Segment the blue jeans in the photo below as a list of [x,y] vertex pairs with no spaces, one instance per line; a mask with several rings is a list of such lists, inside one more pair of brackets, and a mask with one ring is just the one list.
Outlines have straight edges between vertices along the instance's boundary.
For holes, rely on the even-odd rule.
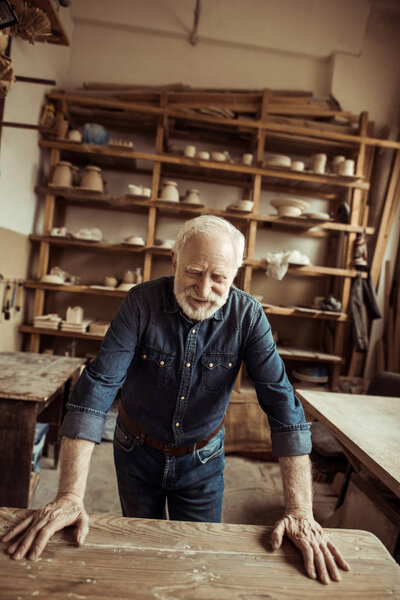
[[166,519],[166,502],[168,506],[168,515],[171,520],[188,521],[221,522],[222,504],[224,488],[224,468],[225,464],[224,445],[224,427],[210,440],[206,446],[189,454],[180,457],[166,455],[150,446],[134,435],[124,426],[118,417],[114,437],[114,459],[123,516],[128,517]]

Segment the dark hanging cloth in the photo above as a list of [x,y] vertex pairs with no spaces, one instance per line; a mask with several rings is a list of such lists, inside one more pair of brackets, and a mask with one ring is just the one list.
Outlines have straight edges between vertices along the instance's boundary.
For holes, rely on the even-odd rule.
[[350,313],[352,317],[352,323],[353,339],[357,352],[366,352],[368,349],[368,327],[363,308],[365,306],[369,319],[381,318],[381,314],[378,307],[375,293],[370,276],[363,280],[359,271],[352,284],[350,298]]

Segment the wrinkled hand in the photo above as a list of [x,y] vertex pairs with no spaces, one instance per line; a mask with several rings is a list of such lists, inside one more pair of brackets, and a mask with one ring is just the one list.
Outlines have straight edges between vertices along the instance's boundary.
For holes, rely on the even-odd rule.
[[7,550],[14,560],[19,560],[27,556],[28,559],[35,560],[40,556],[51,536],[56,532],[68,526],[75,524],[77,528],[76,535],[76,540],[79,545],[83,544],[89,529],[89,518],[84,508],[83,503],[78,497],[65,494],[56,500],[37,510],[17,525],[0,539],[5,543],[14,540]]
[[341,577],[337,565],[347,571],[351,569],[339,551],[325,533],[320,525],[312,518],[297,517],[292,515],[287,515],[276,523],[272,532],[271,537],[272,549],[275,550],[281,546],[285,533],[301,552],[303,557],[305,569],[308,576],[314,579],[318,578],[322,583],[327,584],[331,581],[340,581]]

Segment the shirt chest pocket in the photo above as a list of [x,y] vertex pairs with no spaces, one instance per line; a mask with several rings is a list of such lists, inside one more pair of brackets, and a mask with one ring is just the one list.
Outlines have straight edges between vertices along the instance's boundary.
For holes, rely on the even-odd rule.
[[234,378],[237,372],[235,368],[238,362],[238,355],[231,353],[207,353],[202,356],[202,391],[214,393],[220,392],[226,387],[233,384]]
[[156,387],[164,387],[167,383],[171,371],[171,367],[174,359],[174,355],[161,349],[143,344],[140,349],[139,360],[138,364],[140,377],[142,381],[148,385]]

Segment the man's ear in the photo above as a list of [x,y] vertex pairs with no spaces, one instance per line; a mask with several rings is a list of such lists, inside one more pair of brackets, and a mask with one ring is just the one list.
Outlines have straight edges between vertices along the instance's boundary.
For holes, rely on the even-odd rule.
[[174,251],[171,251],[171,256],[172,266],[175,274],[176,271],[177,265],[177,260],[176,255]]

